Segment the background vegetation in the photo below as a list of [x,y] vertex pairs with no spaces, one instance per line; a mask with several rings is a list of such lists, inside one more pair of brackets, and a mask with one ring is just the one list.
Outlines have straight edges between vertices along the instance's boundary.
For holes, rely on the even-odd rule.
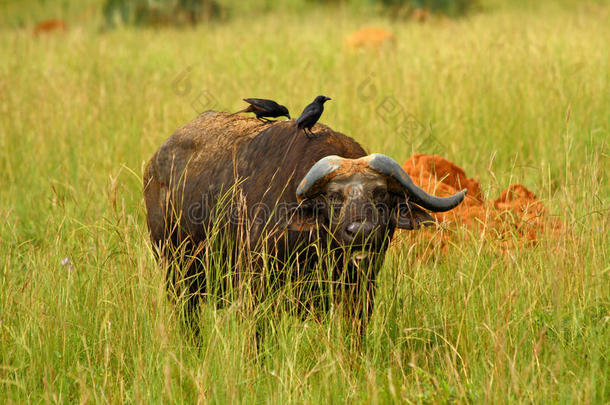
[[[610,399],[610,248],[608,219],[610,104],[610,6],[604,2],[481,3],[481,10],[456,20],[435,17],[422,24],[394,19],[359,8],[311,6],[240,15],[188,29],[119,28],[101,33],[104,19],[100,0],[77,2],[0,2],[0,247],[0,402],[215,402],[219,403],[462,402],[607,403]],[[319,323],[284,316],[271,325],[274,331],[258,355],[252,350],[251,330],[258,314],[242,314],[237,304],[221,311],[205,306],[200,345],[185,340],[165,295],[162,273],[156,265],[147,240],[141,185],[142,167],[159,145],[177,128],[205,109],[238,110],[243,96],[268,97],[283,101],[295,115],[320,92],[331,97],[322,121],[355,138],[371,152],[383,152],[402,162],[413,152],[438,153],[464,167],[468,174],[481,180],[486,195],[492,197],[516,180],[534,191],[566,226],[565,233],[545,236],[537,247],[516,246],[504,253],[485,237],[466,238],[462,229],[447,254],[431,252],[429,241],[397,238],[383,268],[375,313],[362,349],[333,315]],[[362,26],[380,26],[395,33],[396,44],[375,50],[347,49],[342,38]],[[48,18],[65,18],[69,30],[33,36],[35,22]],[[414,117],[421,125],[403,125],[405,117]]]
[[141,25],[191,25],[206,21],[221,19],[226,19],[228,15],[241,14],[248,10],[265,11],[272,11],[282,8],[295,8],[303,9],[313,3],[328,5],[355,6],[368,6],[369,10],[374,7],[403,16],[417,10],[425,10],[452,15],[462,15],[476,4],[475,0],[310,0],[292,1],[272,0],[241,2],[217,0],[105,0],[103,10],[107,27],[114,27],[117,23]]

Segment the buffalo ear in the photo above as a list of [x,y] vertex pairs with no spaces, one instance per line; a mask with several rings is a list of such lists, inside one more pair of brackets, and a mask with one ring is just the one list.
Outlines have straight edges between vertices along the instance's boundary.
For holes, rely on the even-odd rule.
[[397,228],[410,230],[417,229],[421,226],[432,226],[435,222],[434,218],[426,211],[418,206],[408,202],[399,203],[397,217]]

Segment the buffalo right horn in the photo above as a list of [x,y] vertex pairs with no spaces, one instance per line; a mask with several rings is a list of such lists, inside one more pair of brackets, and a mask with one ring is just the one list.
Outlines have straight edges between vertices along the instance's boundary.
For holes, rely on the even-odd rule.
[[399,164],[389,157],[381,154],[373,154],[368,156],[369,160],[369,167],[383,175],[396,181],[411,201],[420,206],[433,212],[441,212],[448,211],[454,208],[462,202],[468,190],[464,189],[450,197],[437,197],[429,194],[414,184],[412,180]]

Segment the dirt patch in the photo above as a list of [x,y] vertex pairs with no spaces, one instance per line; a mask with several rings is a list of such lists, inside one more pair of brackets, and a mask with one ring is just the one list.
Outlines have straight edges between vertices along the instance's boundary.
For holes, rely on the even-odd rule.
[[[550,218],[546,208],[534,193],[521,184],[512,184],[494,200],[485,201],[479,182],[472,178],[468,178],[462,168],[438,155],[417,154],[410,157],[403,165],[403,169],[408,173],[415,183],[429,193],[439,196],[449,196],[465,188],[469,191],[463,203],[449,212],[432,214],[445,230],[464,226],[471,230],[471,235],[498,241],[501,248],[508,249],[518,244],[535,244],[546,229],[557,232],[563,227],[556,218]],[[438,244],[442,248],[446,248],[453,233],[441,230]],[[422,233],[439,237],[439,230],[427,229]]]
[[51,19],[49,20],[45,20],[38,23],[34,28],[33,33],[37,36],[45,33],[56,32],[63,32],[67,31],[67,25],[65,21],[58,19]]
[[482,201],[482,196],[480,186],[478,182],[471,178],[467,178],[463,169],[438,155],[413,154],[404,164],[403,168],[413,179],[417,178],[423,181],[425,177],[428,181],[433,177],[438,180],[435,184],[441,183],[450,187],[444,191],[452,194],[465,188],[468,190],[468,196],[472,199]]
[[378,47],[387,44],[391,44],[395,42],[395,36],[390,32],[381,28],[371,27],[368,27],[357,30],[346,37],[345,41],[348,46],[352,48],[371,47]]

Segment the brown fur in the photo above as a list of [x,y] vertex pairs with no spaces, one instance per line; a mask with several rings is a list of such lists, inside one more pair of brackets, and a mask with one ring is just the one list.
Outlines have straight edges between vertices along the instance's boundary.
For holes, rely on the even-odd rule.
[[[212,198],[205,201],[215,205],[214,198],[233,187],[239,181],[247,208],[262,203],[272,207],[280,202],[296,203],[296,189],[300,180],[319,159],[333,154],[348,158],[358,158],[366,155],[364,149],[352,139],[321,124],[316,125],[315,132],[322,135],[311,140],[298,132],[294,121],[282,121],[267,126],[253,118],[219,112],[207,111],[177,130],[156,152],[146,167],[143,182],[148,224],[153,242],[162,244],[169,238],[168,231],[175,226],[175,216],[168,212],[170,205],[180,216],[181,235],[175,242],[179,242],[184,237],[192,238],[195,243],[205,238],[201,224],[192,221],[183,214],[196,207],[209,211],[214,208],[201,203],[206,195]],[[252,240],[260,236],[261,228],[253,229]],[[196,217],[208,219],[206,212],[197,212]]]

